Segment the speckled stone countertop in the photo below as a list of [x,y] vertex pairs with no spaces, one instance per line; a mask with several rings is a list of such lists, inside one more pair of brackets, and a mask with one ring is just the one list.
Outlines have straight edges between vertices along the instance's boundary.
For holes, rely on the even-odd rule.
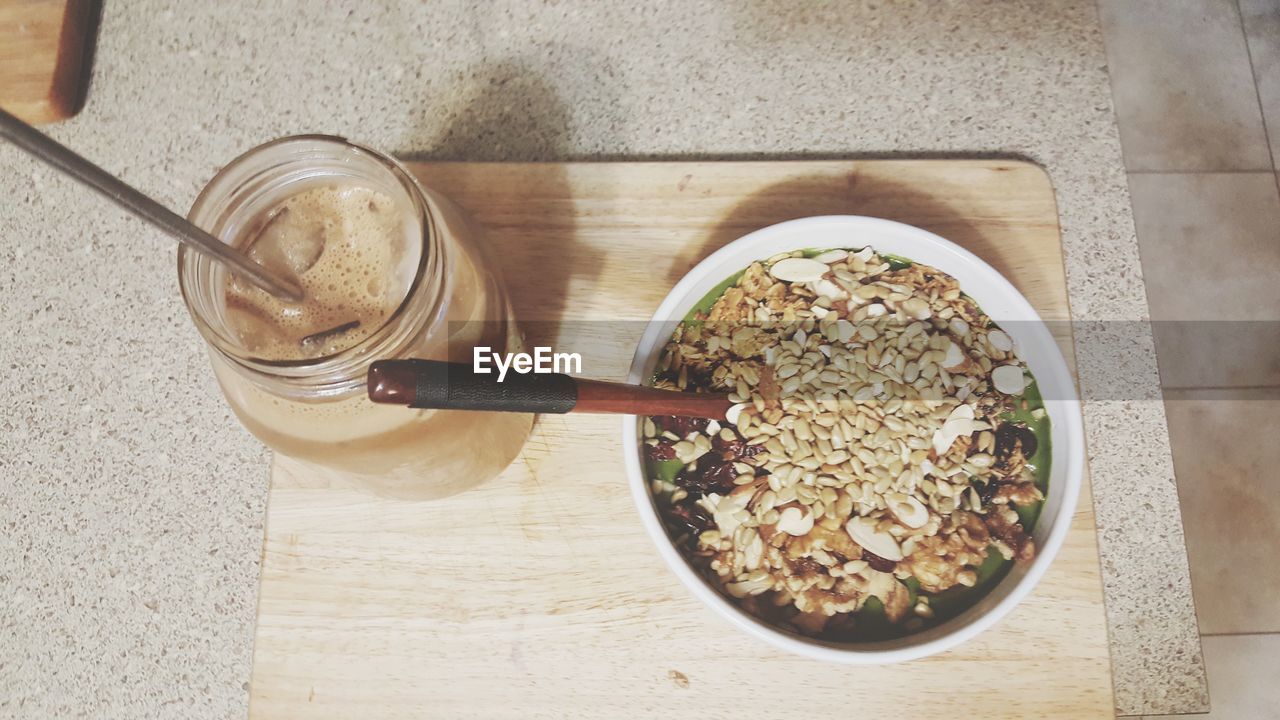
[[[1058,192],[1073,314],[1095,320],[1143,320],[1147,307],[1093,0],[893,4],[879,3],[708,2],[414,3],[405,2],[185,3],[107,2],[88,105],[78,117],[50,130],[56,137],[182,211],[221,164],[259,142],[300,131],[340,134],[414,158],[491,160],[998,155],[1027,157],[1046,166]],[[6,717],[225,718],[245,715],[267,475],[267,452],[239,426],[222,401],[177,290],[173,243],[7,147],[0,147],[0,368],[0,714]],[[1119,713],[1202,712],[1207,700],[1162,404],[1146,391],[1085,404]],[[1151,390],[1158,381],[1150,338],[1129,337],[1122,348],[1081,336],[1077,346],[1085,392],[1114,383],[1113,356],[1123,354]]]

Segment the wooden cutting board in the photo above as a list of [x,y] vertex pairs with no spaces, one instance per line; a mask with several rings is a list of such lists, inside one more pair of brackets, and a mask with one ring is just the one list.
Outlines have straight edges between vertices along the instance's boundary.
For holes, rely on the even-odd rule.
[[[518,460],[496,480],[451,499],[419,504],[386,501],[339,488],[293,461],[277,457],[272,473],[251,690],[251,718],[767,718],[960,716],[978,718],[1081,718],[1113,715],[1111,678],[1091,496],[1086,487],[1064,548],[1033,595],[993,629],[944,655],[896,666],[852,668],[785,655],[733,628],[690,596],[657,556],[636,515],[621,466],[620,421],[588,416],[543,416]],[[1048,177],[1034,165],[999,161],[880,161],[849,162],[518,164],[414,164],[420,179],[458,201],[487,229],[491,252],[505,273],[518,315],[555,322],[525,324],[532,341],[582,353],[590,376],[622,379],[643,324],[674,282],[699,260],[741,234],[786,219],[832,213],[868,214],[913,223],[967,246],[1010,278],[1047,320],[1069,318],[1054,193]],[[599,347],[565,346],[570,338],[599,337]],[[1060,338],[1070,360],[1070,338]]]
[[69,117],[78,111],[87,77],[88,46],[92,40],[92,26],[97,14],[97,0],[0,0],[0,107],[32,124],[51,122]]

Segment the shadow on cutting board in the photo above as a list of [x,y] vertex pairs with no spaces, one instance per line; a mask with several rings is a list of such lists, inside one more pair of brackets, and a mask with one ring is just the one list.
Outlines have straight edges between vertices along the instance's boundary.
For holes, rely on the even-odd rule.
[[[932,193],[928,189],[862,174],[854,170],[846,173],[843,183],[833,183],[830,175],[801,176],[772,186],[746,197],[712,230],[701,244],[687,247],[679,262],[674,263],[667,280],[673,284],[698,262],[723,246],[755,230],[792,219],[826,215],[863,215],[893,220],[929,230],[968,249],[1002,271],[1001,258],[991,250],[981,228],[963,215],[941,195]],[[856,239],[851,239],[851,248],[858,245]]]
[[[425,152],[407,153],[407,159],[421,161],[513,162],[554,158],[568,154],[571,112],[548,82],[515,59],[475,67],[459,83],[467,99],[449,105],[460,108],[442,133],[430,123],[441,109],[429,105],[419,109],[420,134],[437,136]],[[558,237],[554,243],[528,237],[519,223],[488,222],[486,244],[491,262],[502,271],[517,321],[521,324],[528,345],[553,345],[566,310],[565,304],[570,284],[594,284],[603,259],[598,251],[577,241],[575,210],[563,172],[539,174],[539,183],[529,191],[546,198],[539,224],[554,228]],[[564,263],[564,256],[587,257],[587,262]]]

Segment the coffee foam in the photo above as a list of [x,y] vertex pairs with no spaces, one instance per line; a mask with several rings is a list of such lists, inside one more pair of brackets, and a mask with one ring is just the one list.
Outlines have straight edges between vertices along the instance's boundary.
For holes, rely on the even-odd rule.
[[[355,345],[378,329],[402,302],[414,277],[421,251],[421,229],[408,205],[370,188],[353,185],[332,184],[306,189],[283,200],[250,226],[250,239],[239,245],[250,257],[274,272],[296,279],[306,295],[302,304],[282,300],[232,275],[224,286],[229,324],[246,350],[260,358],[270,360],[302,360],[333,354]],[[355,322],[359,325],[341,332],[328,332]]]

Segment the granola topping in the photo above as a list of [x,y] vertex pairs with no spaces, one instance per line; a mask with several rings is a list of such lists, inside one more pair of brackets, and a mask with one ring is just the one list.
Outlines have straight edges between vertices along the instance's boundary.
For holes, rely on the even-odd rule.
[[[724,421],[710,423],[682,418],[650,418],[642,422],[653,489],[672,534],[691,560],[748,610],[804,634],[837,638],[856,637],[859,613],[873,601],[888,622],[911,631],[938,620],[944,606],[933,596],[956,587],[975,587],[992,552],[1004,559],[1030,560],[1036,548],[1016,509],[1035,509],[1044,499],[1030,460],[1037,451],[1036,433],[1011,417],[1020,408],[1025,411],[1033,380],[1009,334],[997,328],[951,277],[933,268],[862,250],[830,250],[810,257],[796,251],[751,264],[695,322],[683,322],[663,351],[655,385],[689,391],[727,392],[735,404]],[[679,466],[664,479],[657,466]]]

